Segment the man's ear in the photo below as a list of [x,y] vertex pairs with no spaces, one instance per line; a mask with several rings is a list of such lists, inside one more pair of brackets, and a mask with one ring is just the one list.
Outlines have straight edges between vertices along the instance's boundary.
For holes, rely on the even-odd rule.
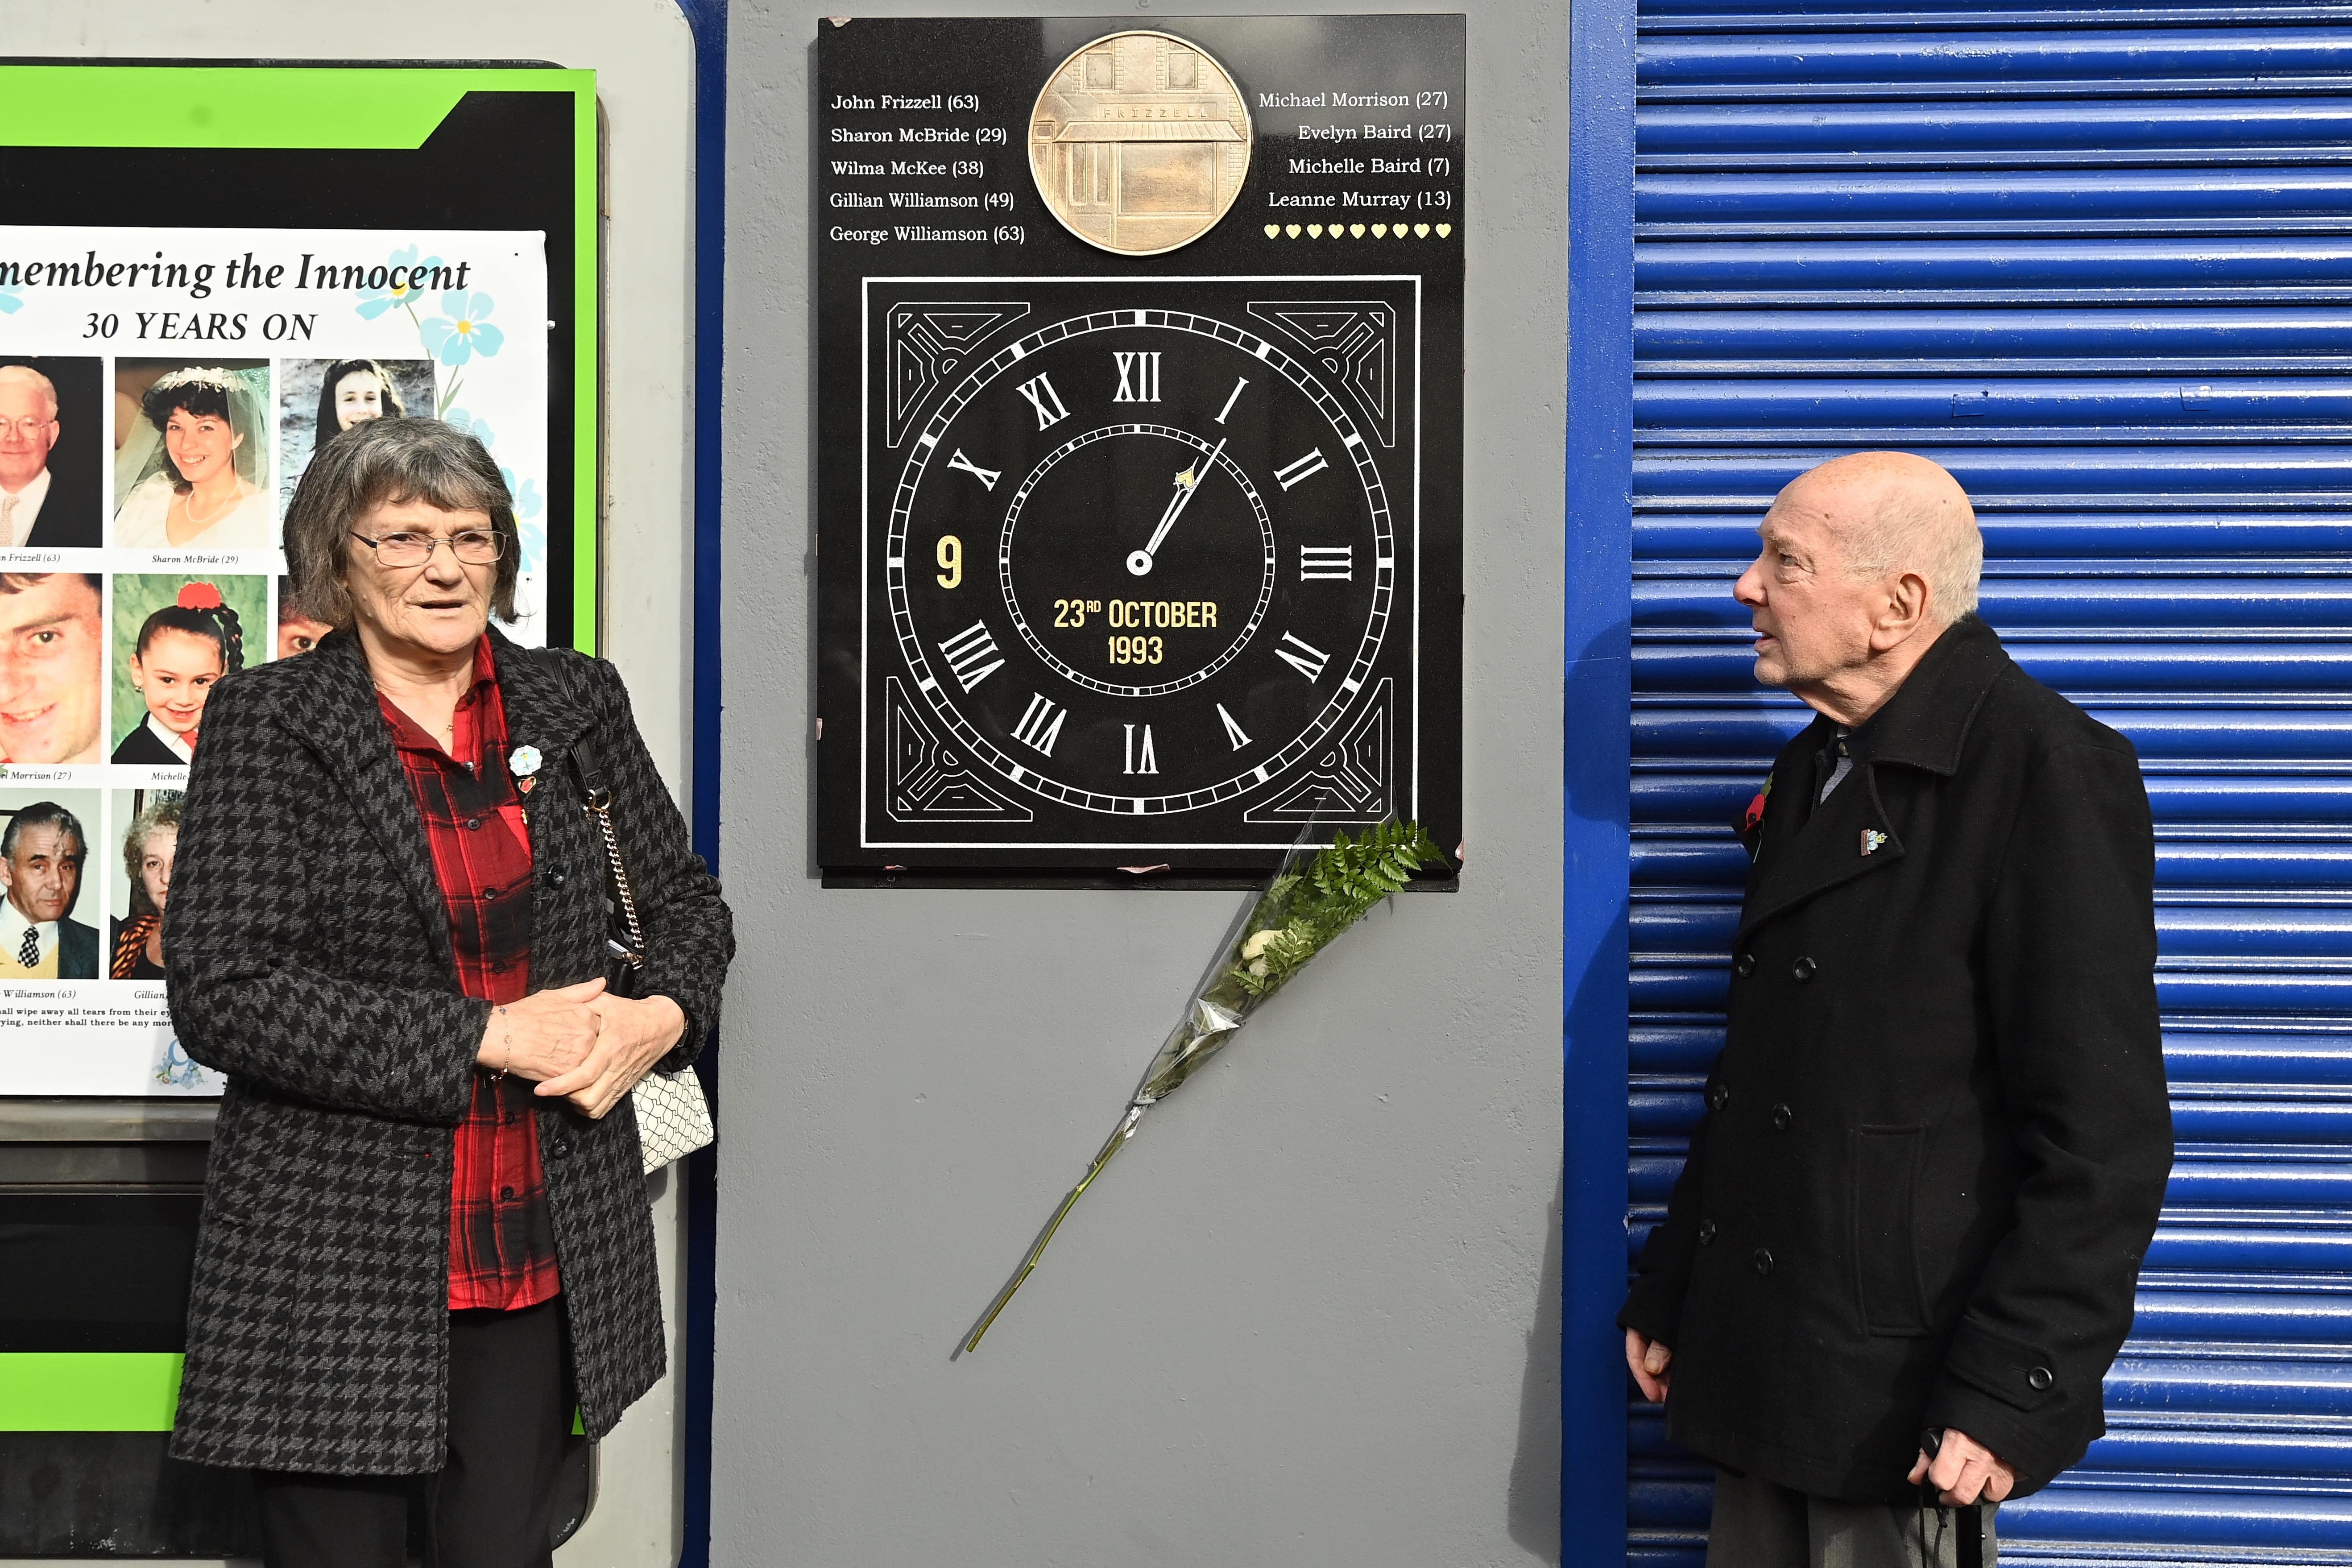
[[1905,643],[1927,623],[1932,591],[1923,574],[1907,571],[1897,577],[1887,588],[1871,632],[1872,652],[1883,652]]

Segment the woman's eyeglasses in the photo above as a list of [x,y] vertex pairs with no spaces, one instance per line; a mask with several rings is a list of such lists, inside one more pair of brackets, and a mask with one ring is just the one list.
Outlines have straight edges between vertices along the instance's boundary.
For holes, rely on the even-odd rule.
[[503,535],[494,531],[467,531],[446,536],[415,532],[398,531],[373,538],[352,531],[352,536],[374,549],[380,564],[390,569],[425,565],[436,546],[448,545],[456,560],[464,564],[488,564],[500,560],[506,542]]

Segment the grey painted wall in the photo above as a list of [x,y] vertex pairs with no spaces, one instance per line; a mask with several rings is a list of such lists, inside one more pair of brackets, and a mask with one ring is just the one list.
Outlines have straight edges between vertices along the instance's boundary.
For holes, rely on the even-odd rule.
[[[1108,1568],[1119,1564],[1511,1564],[1558,1558],[1562,457],[1565,358],[1566,6],[1515,0],[1470,5],[1466,870],[1461,893],[1399,900],[1324,956],[1145,1129],[1094,1190],[979,1354],[949,1356],[1107,1131],[1237,901],[1235,894],[824,891],[811,869],[809,73],[818,8],[738,0],[732,23],[727,350],[724,871],[743,941],[726,1017],[720,1164],[714,1560],[730,1564]],[[965,12],[940,2],[866,11]]]

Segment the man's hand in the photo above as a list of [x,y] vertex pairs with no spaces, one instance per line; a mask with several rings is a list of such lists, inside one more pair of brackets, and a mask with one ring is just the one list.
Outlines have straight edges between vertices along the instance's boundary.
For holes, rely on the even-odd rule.
[[1664,1344],[1649,1339],[1634,1330],[1629,1328],[1626,1331],[1625,1351],[1627,1363],[1644,1397],[1654,1404],[1664,1404],[1670,1389],[1672,1350]]
[[1914,1486],[1927,1479],[1937,1489],[1939,1501],[1947,1506],[1966,1506],[1980,1500],[1998,1503],[2009,1497],[2015,1485],[2015,1471],[1991,1452],[1956,1428],[1946,1428],[1939,1449],[1932,1463],[1923,1448],[1906,1479]]
[[670,997],[659,995],[639,1000],[602,994],[587,1004],[602,1023],[592,1048],[573,1070],[543,1080],[533,1092],[541,1097],[561,1097],[593,1119],[602,1119],[683,1037],[687,1021],[681,1006]]

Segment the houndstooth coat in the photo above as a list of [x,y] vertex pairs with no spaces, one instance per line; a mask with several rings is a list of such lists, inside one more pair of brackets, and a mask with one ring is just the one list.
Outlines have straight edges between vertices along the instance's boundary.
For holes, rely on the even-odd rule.
[[[467,1107],[488,1005],[460,994],[425,836],[355,637],[346,629],[307,654],[232,675],[214,689],[187,795],[165,931],[170,1012],[188,1055],[229,1075],[211,1153],[173,1457],[200,1463],[346,1474],[409,1474],[439,1469],[446,1443],[447,1236],[456,1125]],[[714,1023],[732,945],[731,919],[637,732],[621,679],[609,665],[564,650],[526,650],[492,632],[511,741],[545,757],[528,805],[535,854],[532,984],[551,989],[603,974],[605,874],[567,756],[580,737],[592,735],[614,795],[614,816],[641,902],[650,955],[645,992],[673,996],[688,1015],[688,1033],[662,1067],[688,1062]],[[557,1108],[537,1116],[583,1421],[598,1438],[666,1372],[660,1293],[635,1120],[626,1100],[600,1122]]]

